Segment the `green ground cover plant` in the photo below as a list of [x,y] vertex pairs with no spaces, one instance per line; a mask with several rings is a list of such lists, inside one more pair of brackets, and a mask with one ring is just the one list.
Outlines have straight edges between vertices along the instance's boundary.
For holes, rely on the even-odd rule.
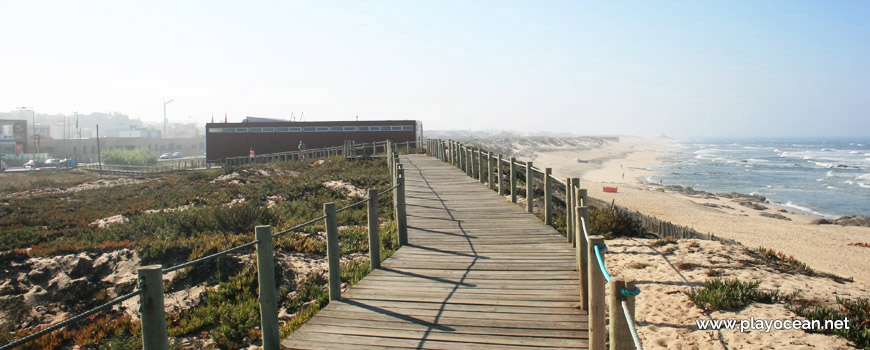
[[789,296],[781,295],[778,290],[761,290],[757,288],[761,282],[757,280],[746,282],[741,281],[738,279],[729,279],[713,278],[707,279],[704,283],[704,287],[683,291],[695,305],[707,311],[724,310],[738,310],[742,309],[751,302],[772,303],[789,300]]
[[850,329],[826,330],[819,330],[820,333],[835,334],[854,342],[858,348],[870,349],[870,299],[866,298],[851,299],[847,299],[836,297],[836,306],[827,306],[790,304],[789,309],[799,316],[803,317],[809,320],[818,320],[824,325],[825,320],[844,320],[848,318],[850,322]]
[[22,173],[0,173],[0,195],[31,190],[38,190],[50,188],[63,188],[87,182],[98,180],[99,176],[93,173],[77,170],[70,171],[33,171]]
[[[0,208],[0,250],[27,256],[48,256],[85,251],[100,252],[122,248],[135,248],[143,264],[162,264],[167,267],[252,241],[255,225],[272,225],[275,233],[322,215],[323,203],[334,201],[339,209],[363,198],[348,197],[344,192],[323,186],[324,181],[343,180],[361,189],[390,187],[385,160],[347,160],[336,157],[323,161],[288,162],[227,169],[199,170],[151,177],[140,183],[71,193],[48,194],[8,199],[9,205]],[[167,315],[172,337],[199,336],[204,332],[222,349],[242,348],[259,337],[259,310],[257,302],[256,267],[239,263],[237,258],[221,258],[182,270],[165,286],[169,292],[204,282],[217,285],[204,292],[202,300],[196,307]],[[54,349],[75,344],[88,348],[105,348],[107,343],[123,349],[138,342],[138,323],[130,322],[118,314],[99,315],[100,327],[84,326],[56,332],[33,343],[32,348]],[[342,252],[346,254],[368,252],[366,206],[362,206],[338,213]],[[325,259],[325,243],[322,238],[323,223],[319,222],[275,239],[275,251],[312,253]],[[398,246],[395,224],[385,220],[392,217],[391,195],[380,196],[382,257],[389,256]],[[279,304],[296,308],[296,316],[283,329],[306,320],[304,314],[313,314],[319,307],[317,288],[310,287],[298,305],[279,299]],[[368,272],[368,262],[352,262],[343,265],[342,279],[353,284]],[[24,331],[16,330],[13,325],[5,325],[0,340],[13,340],[37,330]],[[123,215],[127,222],[99,228],[91,222],[116,215]],[[285,277],[278,289],[287,294],[299,286]],[[315,279],[311,284],[323,287],[326,281]],[[91,296],[106,298],[105,289]],[[132,290],[133,285],[124,285],[117,290]],[[218,180],[222,175],[230,179]]]

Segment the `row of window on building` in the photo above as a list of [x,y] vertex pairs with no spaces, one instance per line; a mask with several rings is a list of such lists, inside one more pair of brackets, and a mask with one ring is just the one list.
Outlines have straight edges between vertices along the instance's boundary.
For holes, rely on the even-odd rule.
[[208,128],[209,133],[256,133],[279,132],[330,132],[383,131],[414,131],[414,126],[408,125],[402,126],[328,126],[306,127],[260,127],[238,128]]

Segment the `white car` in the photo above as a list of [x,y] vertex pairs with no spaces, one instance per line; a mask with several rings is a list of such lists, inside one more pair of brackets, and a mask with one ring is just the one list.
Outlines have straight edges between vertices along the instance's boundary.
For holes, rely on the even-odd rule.
[[4,161],[0,160],[0,172],[5,172],[7,169],[7,165]]

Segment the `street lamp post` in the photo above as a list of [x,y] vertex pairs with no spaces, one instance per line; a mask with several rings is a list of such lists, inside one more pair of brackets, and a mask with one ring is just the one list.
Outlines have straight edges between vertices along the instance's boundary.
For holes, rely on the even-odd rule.
[[175,100],[173,99],[169,99],[171,100],[164,100],[163,118],[164,120],[163,134],[163,138],[166,138],[167,127],[166,110],[166,105],[167,105]]

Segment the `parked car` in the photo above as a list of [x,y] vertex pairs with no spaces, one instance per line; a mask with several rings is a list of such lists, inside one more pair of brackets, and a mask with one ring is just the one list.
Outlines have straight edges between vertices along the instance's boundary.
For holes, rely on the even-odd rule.
[[45,161],[45,166],[48,167],[54,167],[58,166],[60,159],[54,158],[50,158]]
[[183,154],[180,152],[175,152],[172,154],[172,158],[183,158]]
[[0,172],[5,172],[7,170],[7,166],[5,162],[1,160],[0,161]]
[[24,164],[24,168],[28,168],[32,169],[35,168],[42,167],[45,165],[43,161],[39,160],[29,160]]
[[171,153],[164,153],[158,158],[161,159],[171,159],[173,156],[173,154]]

